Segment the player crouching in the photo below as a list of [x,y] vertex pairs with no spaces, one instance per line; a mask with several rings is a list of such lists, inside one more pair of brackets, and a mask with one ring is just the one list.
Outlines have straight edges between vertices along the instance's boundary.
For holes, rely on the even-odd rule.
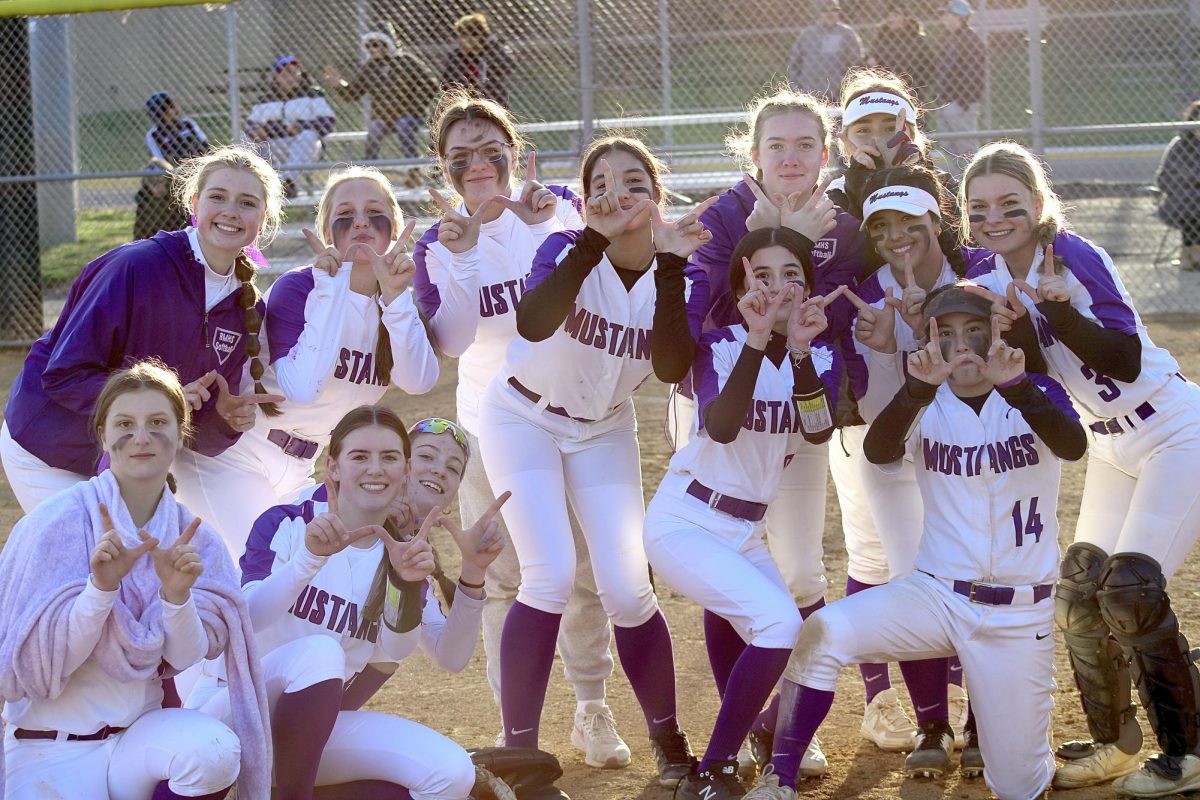
[[[1048,739],[1053,689],[1053,583],[1058,572],[1057,501],[1061,460],[1077,460],[1086,452],[1086,435],[1061,386],[1043,377],[1024,374],[1024,354],[1001,340],[988,303],[955,284],[931,293],[922,310],[930,344],[908,356],[908,379],[870,428],[863,447],[868,460],[886,471],[908,456],[914,460],[925,510],[923,535],[912,575],[832,603],[805,621],[785,675],[782,714],[773,749],[780,788],[764,787],[746,796],[758,800],[794,799],[795,763],[831,707],[838,671],[848,664],[959,655],[972,695],[988,787],[1002,800],[1025,800],[1042,795],[1056,769]],[[940,775],[949,768],[954,735],[947,729],[921,732],[917,746],[927,773]]]

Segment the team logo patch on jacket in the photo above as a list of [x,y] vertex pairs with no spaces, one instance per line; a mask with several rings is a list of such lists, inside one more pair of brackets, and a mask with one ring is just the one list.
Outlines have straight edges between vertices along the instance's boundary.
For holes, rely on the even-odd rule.
[[217,327],[214,332],[212,344],[213,348],[216,352],[220,363],[224,365],[230,355],[235,351],[243,335],[242,333],[228,330],[221,327]]
[[837,245],[837,239],[831,238],[821,238],[815,245],[811,253],[814,262],[814,266],[821,266],[835,256]]

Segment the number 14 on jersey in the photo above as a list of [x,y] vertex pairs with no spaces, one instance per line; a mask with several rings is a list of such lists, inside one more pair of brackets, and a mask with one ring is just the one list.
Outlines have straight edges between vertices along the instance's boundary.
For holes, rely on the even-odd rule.
[[1015,547],[1023,546],[1025,537],[1033,536],[1036,543],[1040,542],[1040,537],[1043,531],[1043,527],[1040,515],[1037,510],[1038,502],[1038,496],[1029,499],[1027,516],[1022,509],[1022,501],[1018,500],[1014,505],[1012,511],[1015,533]]

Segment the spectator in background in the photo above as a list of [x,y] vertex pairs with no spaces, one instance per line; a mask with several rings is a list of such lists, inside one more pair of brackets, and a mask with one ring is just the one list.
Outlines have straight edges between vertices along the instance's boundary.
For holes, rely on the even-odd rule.
[[472,13],[459,18],[453,25],[459,41],[459,46],[447,56],[442,72],[442,90],[447,91],[459,85],[475,94],[493,100],[503,106],[508,106],[508,78],[513,69],[514,61],[507,47],[492,36],[490,23],[483,13]]
[[179,107],[165,90],[151,94],[144,105],[152,124],[145,138],[151,158],[167,162],[171,166],[177,165],[186,159],[207,153],[211,148],[202,130],[191,118],[182,115]]
[[[366,59],[348,83],[333,66],[326,66],[324,73],[326,86],[347,99],[357,100],[367,93],[371,98],[371,115],[364,156],[366,160],[377,160],[383,139],[394,131],[404,157],[413,158],[419,156],[418,137],[423,120],[438,90],[438,83],[428,66],[414,54],[401,51],[390,36],[380,31],[371,31],[361,38]],[[419,169],[409,171],[409,185],[419,182]]]
[[[335,124],[335,116],[321,89],[311,84],[298,59],[292,55],[283,55],[274,62],[272,85],[252,109],[244,125],[244,135],[277,169],[284,164],[310,163],[320,160],[323,150],[322,138],[332,131]],[[296,182],[300,174],[295,171],[281,172],[285,193],[288,198],[296,196]]]
[[161,230],[166,231],[181,230],[189,225],[189,216],[178,202],[173,191],[173,167],[163,159],[152,158],[146,169],[152,173],[143,177],[141,186],[135,196],[136,207],[133,240],[148,239]]
[[921,23],[909,10],[909,3],[904,0],[890,0],[886,7],[888,13],[876,33],[870,56],[871,65],[883,68],[904,79],[922,100],[926,99],[933,73],[933,58],[930,43]]
[[818,19],[817,24],[803,30],[791,49],[788,64],[788,78],[797,90],[818,96],[828,103],[836,102],[843,77],[850,68],[865,63],[861,40],[854,29],[840,21],[840,6],[838,0],[814,0],[812,8]]
[[[1181,231],[1182,243],[1180,265],[1183,270],[1200,270],[1200,130],[1184,128],[1168,145],[1155,177],[1155,183],[1163,196],[1158,208],[1158,216],[1164,223]],[[1184,122],[1200,121],[1200,100],[1192,102],[1185,110]]]
[[[982,41],[968,23],[973,10],[968,0],[951,0],[940,18],[946,31],[939,41],[937,84],[939,100],[943,105],[937,112],[937,130],[939,134],[978,131],[982,93],[984,86],[986,53]],[[980,145],[977,139],[954,138],[942,144],[955,173],[961,172],[962,167]]]

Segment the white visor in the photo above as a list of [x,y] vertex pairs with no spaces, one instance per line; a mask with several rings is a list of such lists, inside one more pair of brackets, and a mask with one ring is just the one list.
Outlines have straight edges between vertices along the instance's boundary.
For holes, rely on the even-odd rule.
[[917,116],[915,109],[907,100],[895,94],[883,92],[869,92],[851,100],[848,107],[842,113],[842,124],[843,130],[865,117],[874,114],[888,114],[896,117],[902,109],[905,112],[907,123],[915,123]]
[[891,185],[877,190],[868,197],[863,206],[863,222],[861,227],[865,229],[867,222],[874,213],[888,209],[895,210],[918,217],[927,211],[940,220],[941,212],[937,199],[927,192],[919,188],[901,185]]

